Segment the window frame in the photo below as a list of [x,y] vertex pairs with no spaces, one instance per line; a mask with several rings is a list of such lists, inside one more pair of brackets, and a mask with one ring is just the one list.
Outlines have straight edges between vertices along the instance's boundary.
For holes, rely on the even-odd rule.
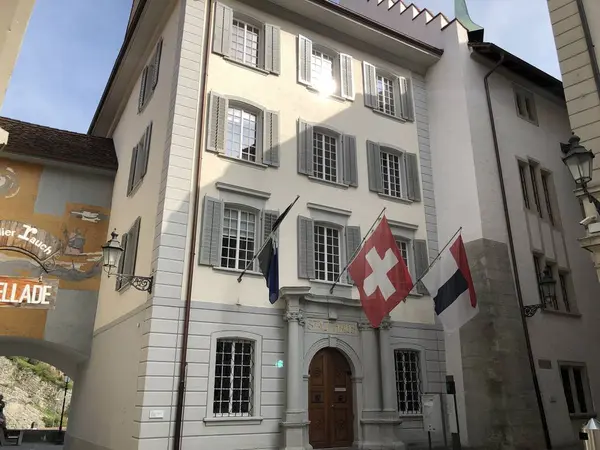
[[[223,250],[225,211],[227,209],[238,211],[238,226],[240,225],[241,213],[244,212],[254,214],[255,218],[254,233],[254,248],[253,255],[258,251],[263,242],[264,238],[261,233],[262,227],[262,210],[259,210],[251,206],[234,202],[230,202],[223,200],[221,229],[220,234],[220,255],[218,268],[228,270],[241,271],[245,270],[245,266],[241,268],[231,268],[223,265]],[[239,254],[240,250],[239,245],[239,237],[240,229],[237,227],[236,244],[236,264],[239,264]],[[257,259],[254,259],[253,263],[249,269],[250,271],[257,272],[258,267],[258,263]]]
[[[217,331],[212,333],[210,337],[210,352],[208,372],[208,380],[206,410],[203,421],[206,426],[215,425],[257,425],[261,423],[263,419],[261,415],[262,371],[262,336],[258,334],[242,330],[236,331],[233,330],[229,331]],[[238,339],[252,341],[254,346],[253,387],[253,407],[251,416],[219,416],[215,417],[213,412],[214,406],[214,398],[216,363],[216,355],[217,343],[219,339]]]
[[[380,162],[379,160],[382,182],[382,195],[392,198],[405,201],[411,201],[408,197],[408,178],[406,156],[406,152],[389,146],[380,145]],[[389,193],[385,193],[386,188],[385,183],[383,167],[383,155],[386,154],[398,158],[399,172],[400,176],[399,183],[401,196],[396,196]],[[389,157],[388,160],[388,178],[390,177],[389,172]],[[387,189],[391,192],[391,188]],[[390,184],[389,179],[387,184]]]
[[[410,204],[423,201],[421,192],[422,186],[419,160],[417,154],[402,149],[389,144],[376,142],[367,140],[366,150],[367,152],[367,170],[368,174],[369,190],[376,193],[386,199]],[[400,161],[400,168],[402,196],[398,197],[385,193],[382,164],[382,153],[389,153],[399,157]]]
[[[265,111],[257,105],[252,104],[236,99],[229,99],[226,112],[227,116],[225,134],[225,157],[250,163],[258,164],[262,164],[264,148],[263,144],[265,131],[264,129]],[[242,118],[244,113],[254,115],[256,119],[255,124],[256,139],[255,140],[255,160],[246,160],[241,157],[243,148],[240,148],[240,156],[233,156],[228,153],[228,149],[229,135],[231,130],[231,126],[229,122],[229,111],[232,109],[236,109],[242,111]],[[241,140],[240,144],[242,144],[244,127],[242,121],[240,138]]]
[[[317,220],[313,219],[313,236],[314,248],[314,277],[310,279],[313,281],[327,283],[333,283],[345,265],[347,260],[346,239],[345,226],[337,223],[324,220]],[[316,227],[322,227],[326,229],[336,230],[338,233],[338,246],[339,252],[338,256],[339,260],[339,272],[334,275],[334,280],[330,280],[317,278],[317,254],[316,247],[317,243],[316,234]],[[327,246],[326,242],[327,238],[325,234],[325,249]],[[325,274],[328,274],[327,270],[325,270]],[[327,263],[325,262],[325,268]]]
[[531,210],[531,202],[529,192],[529,188],[527,182],[528,175],[527,172],[529,166],[528,162],[518,161],[518,168],[522,194],[524,205],[526,209]]
[[539,169],[538,165],[533,163],[530,160],[529,165],[529,170],[532,187],[532,193],[537,214],[540,218],[543,218],[542,208],[541,203],[541,199],[539,193],[539,187],[537,182],[538,180],[537,174]]
[[[404,122],[414,122],[416,118],[416,110],[414,102],[414,90],[411,76],[400,76],[395,71],[363,61],[363,90],[365,106],[373,110],[375,113]],[[394,113],[389,113],[384,110],[379,109],[379,92],[377,86],[377,80],[379,76],[388,79],[392,82],[392,97],[394,101]]]
[[415,274],[414,251],[412,248],[413,244],[413,239],[408,238],[398,233],[391,227],[393,236],[395,241],[398,246],[400,253],[402,253],[401,244],[402,243],[406,244],[406,248],[407,258],[406,264],[410,274],[414,277]]
[[[517,116],[522,119],[536,126],[539,126],[537,108],[534,94],[520,86],[516,85],[513,85],[513,95],[515,106]],[[531,111],[528,111],[527,104],[528,100],[531,107]],[[521,112],[521,106],[526,109],[524,113]]]
[[[422,406],[422,394],[427,391],[428,382],[427,377],[426,363],[425,356],[426,356],[424,348],[418,345],[408,344],[405,343],[397,345],[392,348],[393,358],[394,380],[394,386],[396,394],[396,405],[399,417],[422,417],[423,413]],[[419,401],[420,411],[416,413],[401,413],[399,405],[398,380],[397,374],[396,355],[397,352],[411,352],[417,354],[419,367]]]
[[[343,185],[343,157],[342,138],[342,134],[339,132],[323,126],[315,125],[312,128],[312,144],[313,166],[312,177],[320,181]],[[315,137],[318,134],[335,139],[336,148],[335,151],[336,156],[335,169],[335,180],[327,180],[325,177],[325,170],[323,170],[323,177],[317,176],[315,168],[315,160],[316,154]],[[325,143],[323,141],[323,155],[322,160],[325,160],[324,154],[325,150],[324,147]],[[323,163],[323,169],[325,169],[325,165]]]
[[[595,407],[591,393],[591,389],[587,367],[585,363],[580,362],[562,361],[558,361],[557,366],[567,409],[567,411],[571,419],[585,418],[595,416]],[[582,375],[582,385],[584,398],[587,408],[587,412],[582,412],[580,402],[578,397],[576,384],[574,378],[574,369],[580,370]],[[568,381],[572,398],[574,412],[569,411],[569,404],[565,390],[565,381],[563,375],[563,369],[568,371],[569,379]]]
[[[264,31],[264,25],[249,17],[242,14],[236,13],[234,12],[231,23],[231,41],[230,46],[233,46],[233,42],[235,34],[234,30],[236,26],[235,22],[244,26],[244,38],[243,45],[244,49],[243,56],[243,60],[239,60],[236,56],[231,55],[231,51],[236,51],[230,47],[230,52],[229,59],[242,65],[257,69],[264,67],[264,49],[261,50],[261,46],[265,38]],[[249,27],[254,28],[256,31],[257,40],[256,57],[256,65],[246,61],[247,52],[246,54],[248,30]]]

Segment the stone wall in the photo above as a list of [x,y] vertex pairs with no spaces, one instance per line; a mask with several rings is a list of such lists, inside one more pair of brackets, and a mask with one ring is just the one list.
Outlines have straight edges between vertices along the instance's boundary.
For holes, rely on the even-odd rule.
[[[38,428],[44,428],[44,416],[50,413],[60,416],[64,394],[64,388],[54,383],[42,379],[32,371],[19,368],[16,363],[4,357],[0,357],[0,391],[4,396],[6,406],[4,411],[7,419],[8,428],[30,428],[32,422],[36,422]],[[71,397],[71,390],[67,392],[66,412],[69,408]]]

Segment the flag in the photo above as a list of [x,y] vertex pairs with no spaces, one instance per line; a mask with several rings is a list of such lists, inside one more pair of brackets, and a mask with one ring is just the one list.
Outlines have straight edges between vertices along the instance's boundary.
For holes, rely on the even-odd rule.
[[269,288],[269,300],[272,305],[278,300],[279,292],[279,280],[278,249],[275,240],[275,233],[283,220],[297,201],[299,197],[298,195],[295,200],[280,214],[273,224],[269,235],[265,237],[265,241],[257,254],[260,270],[265,278],[267,287]]
[[372,235],[367,239],[364,245],[350,265],[348,270],[359,291],[361,303],[366,316],[373,327],[378,327],[385,316],[395,308],[399,303],[405,299],[414,286],[406,265],[402,257],[385,216],[384,216]]
[[460,234],[439,256],[425,276],[421,280],[434,300],[434,309],[442,324],[445,331],[453,331],[461,327],[478,313],[477,300],[462,238]]

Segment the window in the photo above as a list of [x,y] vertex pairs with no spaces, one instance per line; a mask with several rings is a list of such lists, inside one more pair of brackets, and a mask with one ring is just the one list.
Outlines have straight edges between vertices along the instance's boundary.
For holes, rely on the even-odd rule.
[[367,158],[369,178],[369,190],[389,197],[413,201],[421,201],[421,189],[420,185],[418,163],[416,154],[406,152],[376,143],[367,140]]
[[327,181],[337,182],[337,138],[318,132],[313,132],[313,160],[314,176]]
[[243,109],[230,106],[228,109],[228,115],[226,151],[226,155],[237,158],[249,161],[256,161],[257,138],[257,115]]
[[395,237],[395,240],[403,260],[406,265],[409,269],[410,271],[409,254],[409,244],[407,241],[397,237]]
[[356,150],[356,137],[349,135],[345,135],[324,126],[310,124],[299,118],[298,123],[298,173],[306,175],[315,180],[320,180],[340,185],[358,187],[357,155]]
[[401,415],[408,415],[421,414],[422,410],[421,405],[421,396],[422,388],[420,358],[420,352],[414,350],[394,349],[395,373],[398,410]]
[[142,112],[145,107],[149,102],[157,86],[159,75],[159,69],[161,57],[163,40],[160,39],[156,47],[153,55],[149,64],[143,69],[141,77],[139,98],[138,101],[138,113]]
[[408,121],[414,121],[414,111],[412,87],[412,82],[410,78],[398,76],[385,70],[380,69],[367,62],[363,62],[364,97],[365,105],[374,110],[396,118]]
[[248,417],[253,415],[254,362],[254,341],[239,339],[217,339],[214,379],[213,404],[213,413],[215,417]]
[[315,279],[334,282],[340,272],[340,232],[338,229],[320,225],[315,225],[314,230],[315,236],[314,240],[315,246],[314,252],[315,258]]
[[555,223],[552,206],[550,193],[549,188],[549,181],[548,179],[550,175],[546,172],[542,172],[541,176],[546,208],[549,220],[552,225],[555,225]]
[[542,278],[541,265],[541,257],[537,256],[538,255],[533,255],[533,258],[535,274],[538,287],[540,302],[542,304],[544,304],[544,301],[542,292],[540,282]]
[[559,273],[559,282],[560,292],[562,299],[563,304],[567,312],[571,312],[571,307],[569,299],[569,290],[570,274],[562,272],[564,273]]
[[223,218],[223,232],[221,258],[221,267],[244,270],[252,259],[255,250],[257,225],[256,214],[247,211],[225,207]]
[[[141,219],[139,216],[130,228],[121,238],[121,245],[123,249],[118,267],[118,273],[126,275],[134,275],[136,266],[137,252],[139,238]],[[116,279],[115,289],[119,291],[123,290],[130,285],[130,281],[126,279]]]
[[239,100],[230,99],[212,91],[209,96],[209,112],[207,146],[207,151],[211,151],[224,156],[252,163],[256,163],[273,167],[279,167],[279,118],[278,113],[266,110],[257,105],[253,105]]
[[127,188],[127,196],[132,196],[141,183],[147,172],[148,163],[151,141],[152,127],[152,123],[150,123],[144,133],[140,140],[132,150],[128,183]]
[[515,102],[517,113],[519,117],[536,125],[538,125],[536,108],[534,99],[534,95],[530,92],[523,89],[519,87],[515,86],[514,91]]
[[[310,218],[298,216],[298,277],[302,279],[317,280],[329,282],[334,282],[341,270],[345,261],[354,255],[361,242],[361,236],[360,227],[338,225],[333,223],[316,221]],[[310,208],[317,208],[315,214],[319,213],[318,205],[314,205]],[[351,283],[352,279],[348,276],[345,281]]]
[[[557,300],[556,294],[553,295],[555,296],[544,299],[545,301],[545,307],[547,307],[551,308],[555,310],[559,310],[559,306]],[[555,274],[555,265],[547,264],[546,265],[546,269],[545,269],[551,276],[554,281],[556,279]]]
[[215,6],[215,16],[212,48],[213,52],[233,61],[240,63],[248,67],[272,74],[280,74],[280,28],[273,25],[262,23],[250,17],[235,12],[228,6],[218,2]]
[[589,387],[586,368],[582,365],[566,365],[560,364],[560,373],[564,392],[568,410],[570,415],[588,415],[593,414],[593,409]]
[[529,193],[528,192],[526,176],[526,169],[525,165],[521,164],[518,164],[521,187],[523,196],[524,204],[527,209],[530,209]]
[[[533,259],[540,299],[540,302],[546,310],[555,311],[572,312],[576,310],[575,306],[571,276],[568,270],[563,269],[559,269],[555,263],[547,261],[543,256],[534,255]],[[551,298],[544,298],[540,282],[544,276],[544,272],[542,270],[543,266],[556,282],[555,289],[555,295]]]
[[536,168],[534,165],[530,164],[529,169],[530,167],[530,174],[533,190],[533,195],[536,207],[537,210],[540,217],[542,217],[542,212],[539,194],[537,180],[536,172]]
[[305,36],[299,34],[298,39],[298,82],[318,91],[324,94],[334,95],[349,100],[354,100],[353,58],[349,55],[341,53],[313,42]]

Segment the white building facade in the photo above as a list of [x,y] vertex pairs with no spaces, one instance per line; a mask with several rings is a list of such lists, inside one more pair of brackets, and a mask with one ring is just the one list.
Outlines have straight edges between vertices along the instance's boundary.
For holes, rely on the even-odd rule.
[[[510,221],[513,242],[509,241],[483,81],[491,47],[469,45],[469,31],[458,22],[411,7],[358,0],[341,0],[342,8],[325,0],[269,1],[257,6],[251,1],[141,0],[133,11],[125,41],[89,132],[113,138],[119,162],[112,203],[111,228],[116,228],[125,249],[120,273],[154,276],[151,294],[105,278],[101,286],[91,359],[82,368],[72,403],[80,412],[69,420],[67,449],[158,449],[206,447],[222,449],[399,448],[426,446],[422,394],[444,394],[446,373],[456,380],[462,442],[474,448],[542,448],[544,436],[529,360],[533,360],[553,444],[573,443],[576,421],[591,414],[595,389],[583,382],[597,378],[594,361],[576,351],[595,336],[591,299],[598,294],[593,268],[574,240],[579,231],[560,217],[577,212],[577,201],[567,193],[568,174],[552,150],[568,127],[563,100],[502,68],[489,78]],[[482,313],[457,334],[445,336],[435,321],[431,297],[417,287],[377,330],[364,320],[356,290],[347,276],[332,284],[383,208],[414,279],[423,273],[446,241],[462,226]],[[298,201],[278,231],[281,298],[271,306],[265,282],[254,264],[239,283],[238,278],[277,216],[299,195]],[[555,302],[529,321],[530,344],[526,337],[521,304],[539,303],[534,260],[551,268],[560,288]],[[443,423],[431,436],[439,446],[457,429],[445,412]],[[591,406],[583,411],[582,398]]]

